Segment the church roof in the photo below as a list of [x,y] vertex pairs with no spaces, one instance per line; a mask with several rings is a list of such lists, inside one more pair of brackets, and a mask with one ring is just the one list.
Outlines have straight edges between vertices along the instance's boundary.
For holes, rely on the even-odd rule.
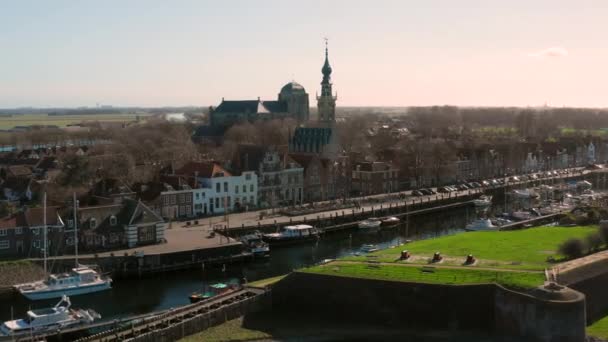
[[214,110],[214,113],[268,113],[287,112],[285,105],[277,101],[244,100],[240,101],[229,101],[223,100],[221,104]]
[[305,93],[305,88],[300,84],[294,81],[292,81],[283,86],[280,92],[282,94],[302,93]]

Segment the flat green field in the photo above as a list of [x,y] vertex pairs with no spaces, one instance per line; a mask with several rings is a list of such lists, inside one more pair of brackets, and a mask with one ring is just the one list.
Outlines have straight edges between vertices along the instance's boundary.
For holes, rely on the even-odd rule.
[[587,327],[587,333],[588,335],[604,339],[608,339],[608,316],[607,316],[602,319],[595,322],[592,325]]
[[[370,254],[379,261],[386,262],[394,262],[399,258],[401,250],[407,250],[412,254],[412,259],[406,263],[427,263],[434,252],[439,251],[445,259],[444,264],[451,265],[461,265],[468,254],[473,254],[478,261],[476,266],[480,267],[542,270],[549,265],[547,258],[552,257],[558,260],[562,257],[556,252],[559,245],[570,238],[583,238],[598,228],[594,226],[588,227],[542,227],[519,230],[490,232],[466,232],[438,238],[417,241],[395,248],[378,251]],[[368,256],[345,258],[349,260],[365,260],[371,258]]]
[[[83,115],[63,115],[51,116],[44,114],[26,114],[22,115],[15,115],[11,117],[0,117],[0,129],[5,130],[10,129],[16,126],[45,125],[55,125],[59,127],[65,127],[70,124],[74,124],[86,121],[120,122],[128,122],[136,120],[136,114],[105,114]],[[139,118],[145,118],[146,114],[142,114]]]
[[505,270],[494,271],[471,268],[443,268],[439,267],[431,268],[416,267],[407,265],[395,264],[370,265],[365,263],[345,262],[336,261],[326,264],[300,270],[306,272],[340,276],[397,281],[405,281],[442,284],[475,284],[494,283],[517,288],[532,288],[541,285],[545,278],[543,272],[516,272]]

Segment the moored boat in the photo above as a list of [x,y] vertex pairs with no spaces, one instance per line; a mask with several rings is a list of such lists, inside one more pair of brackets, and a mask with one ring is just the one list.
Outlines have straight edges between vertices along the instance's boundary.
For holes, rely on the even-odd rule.
[[111,278],[102,275],[92,268],[88,266],[81,266],[74,268],[68,273],[52,274],[45,280],[29,283],[15,285],[15,289],[28,299],[33,300],[41,300],[46,299],[59,298],[65,295],[70,296],[86,294],[111,289]]
[[269,244],[263,241],[263,235],[258,231],[253,232],[255,233],[245,235],[240,237],[240,240],[245,246],[253,255],[253,256],[257,258],[262,257],[270,257],[270,249]]
[[27,313],[26,318],[8,321],[4,322],[0,328],[0,333],[5,336],[34,335],[65,328],[80,325],[89,324],[102,317],[92,309],[71,309],[71,303],[69,297],[64,295],[59,302],[54,307],[30,310]]
[[279,232],[266,234],[263,235],[263,240],[271,246],[276,246],[299,243],[314,241],[317,241],[320,237],[321,232],[311,225],[299,224],[300,225],[284,226]]
[[358,228],[363,229],[370,229],[379,228],[382,223],[381,219],[372,217],[359,222],[358,224]]
[[470,231],[497,231],[500,229],[492,223],[490,219],[478,219],[466,225],[465,230]]
[[486,207],[491,205],[492,203],[492,196],[481,195],[478,199],[473,200],[474,205],[477,207]]
[[361,252],[365,253],[369,253],[374,252],[379,250],[379,249],[376,245],[370,244],[364,244],[360,249]]
[[393,227],[399,224],[400,223],[400,219],[396,217],[388,217],[381,220],[381,226],[384,227]]
[[239,289],[239,286],[231,285],[223,283],[217,283],[209,286],[206,290],[199,292],[195,292],[190,295],[189,299],[191,303],[197,303],[203,301],[208,300],[215,297],[222,296],[232,293]]

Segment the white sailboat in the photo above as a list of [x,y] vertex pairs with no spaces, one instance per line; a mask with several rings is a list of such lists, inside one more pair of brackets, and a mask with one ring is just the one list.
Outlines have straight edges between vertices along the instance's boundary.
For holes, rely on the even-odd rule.
[[[78,245],[76,205],[76,198],[74,193],[74,225],[75,263],[76,267],[69,272],[58,274],[50,274],[47,279],[29,283],[15,285],[16,290],[30,300],[39,300],[55,298],[60,298],[64,296],[72,296],[96,292],[111,289],[111,285],[112,279],[101,275],[93,268],[78,263]],[[47,275],[47,235],[46,212],[46,192],[43,199],[44,205],[44,221],[43,225],[44,247],[44,271]]]

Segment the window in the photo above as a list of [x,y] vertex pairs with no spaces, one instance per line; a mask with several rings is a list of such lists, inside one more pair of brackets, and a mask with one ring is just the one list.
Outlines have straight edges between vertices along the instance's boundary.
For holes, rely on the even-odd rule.
[[251,175],[252,174],[248,173],[245,175],[245,179],[247,180],[251,180]]
[[0,249],[9,249],[10,247],[10,241],[8,240],[0,240]]
[[220,207],[219,198],[216,198],[215,201],[215,207],[218,208]]
[[227,198],[227,203],[226,207],[229,208],[231,207],[231,198],[229,195]]
[[74,244],[74,238],[72,237],[68,237],[66,240],[66,244],[69,246],[73,246]]
[[247,192],[247,188],[246,185],[242,185],[242,192],[245,193]]
[[254,204],[254,196],[250,196],[250,203],[253,204]]
[[110,218],[110,224],[111,226],[115,226],[117,223],[117,219],[113,214]]
[[224,192],[228,192],[228,182],[224,182]]
[[184,194],[179,194],[179,203],[181,203],[185,202]]
[[95,229],[96,227],[96,218],[91,218],[90,221],[89,225],[91,229]]
[[218,183],[216,183],[216,191],[217,193],[221,192],[221,185],[218,181]]
[[0,236],[7,236],[7,233],[8,235],[7,229],[0,229]]
[[17,227],[15,230],[15,235],[21,235],[22,233],[22,229],[21,227]]
[[198,193],[196,193],[196,200],[199,200],[200,198],[200,194]]
[[238,185],[235,185],[235,193],[238,194],[239,193],[239,189]]
[[170,204],[172,205],[176,204],[176,195],[171,195],[170,198]]
[[35,240],[33,244],[34,247],[38,249],[40,249],[41,243],[41,241],[39,240]]
[[192,209],[190,205],[186,205],[185,207],[186,213],[186,215],[191,215],[192,213]]
[[254,192],[254,186],[252,183],[250,186],[250,192]]
[[37,228],[33,228],[32,231],[33,235],[39,235],[39,229]]
[[73,228],[74,222],[72,219],[68,219],[68,228]]
[[242,204],[245,204],[247,201],[247,197],[242,197]]

